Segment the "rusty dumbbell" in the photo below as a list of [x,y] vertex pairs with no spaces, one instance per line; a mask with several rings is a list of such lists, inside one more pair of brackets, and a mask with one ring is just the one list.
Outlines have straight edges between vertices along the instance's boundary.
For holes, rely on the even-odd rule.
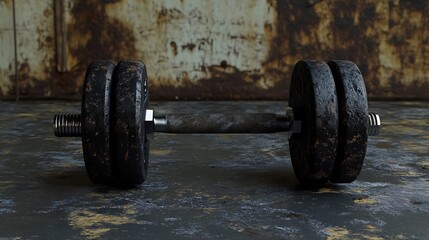
[[319,61],[302,61],[297,63],[293,69],[288,107],[282,115],[267,113],[174,113],[163,116],[154,116],[154,111],[149,108],[149,95],[147,75],[145,65],[139,61],[121,61],[117,65],[112,61],[98,61],[90,64],[86,73],[83,91],[81,114],[59,113],[55,115],[53,125],[55,135],[59,137],[76,137],[81,136],[86,170],[93,183],[129,185],[140,184],[146,179],[149,159],[149,138],[155,132],[180,133],[266,133],[290,131],[289,144],[294,173],[302,184],[319,185],[329,181],[336,183],[348,183],[354,181],[362,168],[366,152],[367,139],[369,135],[378,135],[381,123],[379,115],[368,112],[366,91],[362,75],[357,66],[349,61],[331,61],[327,63]]

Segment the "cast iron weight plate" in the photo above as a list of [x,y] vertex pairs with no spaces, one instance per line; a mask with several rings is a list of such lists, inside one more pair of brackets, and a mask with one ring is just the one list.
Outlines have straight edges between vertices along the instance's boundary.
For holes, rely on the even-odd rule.
[[339,135],[337,153],[337,157],[333,173],[330,180],[335,183],[349,183],[354,181],[357,177],[362,167],[366,152],[367,141],[368,115],[367,96],[363,77],[360,71],[356,65],[349,61],[344,61],[339,60],[335,61],[330,61],[328,64],[331,69],[335,81],[337,93],[339,112]]
[[108,184],[113,182],[113,162],[111,150],[110,111],[112,78],[116,64],[112,61],[97,61],[90,64],[88,68],[85,76],[82,101],[81,113],[82,119],[82,140],[84,160],[87,173],[92,182],[99,184]]
[[325,62],[300,60],[295,66],[292,75],[289,102],[289,106],[293,108],[294,118],[295,121],[301,121],[301,133],[293,133],[289,140],[289,145],[293,168],[296,176],[301,183],[308,185],[319,185],[324,183],[330,179],[333,170],[336,157],[336,150],[338,142],[338,112],[337,99],[334,79],[329,67]]
[[118,184],[123,185],[131,185],[143,183],[147,175],[148,159],[148,147],[145,130],[145,112],[147,104],[148,91],[147,87],[147,76],[146,69],[143,63],[139,61],[121,61],[117,66],[114,77],[113,94],[113,123],[115,158],[115,171]]

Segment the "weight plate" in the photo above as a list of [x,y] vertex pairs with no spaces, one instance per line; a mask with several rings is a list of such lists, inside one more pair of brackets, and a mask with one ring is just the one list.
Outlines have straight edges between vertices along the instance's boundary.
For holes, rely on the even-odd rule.
[[292,75],[289,102],[289,106],[293,109],[294,117],[294,121],[301,121],[301,127],[300,133],[293,133],[289,140],[289,147],[294,171],[296,176],[301,183],[311,185],[317,185],[325,183],[330,177],[333,170],[336,157],[336,151],[338,140],[338,112],[337,99],[334,79],[329,67],[326,63],[317,61],[308,61],[302,60],[295,65]]
[[148,159],[148,145],[145,132],[145,111],[148,104],[147,74],[144,64],[138,61],[123,61],[118,64],[115,72],[113,92],[114,92],[113,100],[113,127],[115,147],[115,157],[116,155],[115,169],[118,183],[122,185],[131,185],[143,183],[147,175]]
[[337,157],[333,173],[330,180],[336,183],[346,183],[353,182],[359,174],[363,164],[366,152],[367,141],[368,115],[367,96],[363,77],[360,71],[356,65],[349,61],[330,61],[328,64],[330,67],[335,80],[336,86],[339,110],[339,139],[337,151]]
[[111,139],[110,122],[111,87],[113,74],[116,64],[112,61],[97,61],[90,64],[88,68],[85,76],[83,92],[81,113],[82,119],[82,140],[84,160],[87,173],[92,182],[100,184],[108,184],[113,182],[113,163],[110,143]]

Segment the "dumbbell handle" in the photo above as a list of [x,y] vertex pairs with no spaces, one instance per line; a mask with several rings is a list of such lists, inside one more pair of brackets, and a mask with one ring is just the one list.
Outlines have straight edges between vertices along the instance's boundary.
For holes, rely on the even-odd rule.
[[[300,121],[293,121],[292,111],[288,110],[286,115],[280,115],[269,113],[215,113],[207,114],[203,113],[185,114],[169,114],[159,117],[153,117],[153,110],[147,110],[145,122],[146,124],[146,133],[160,132],[177,133],[268,133],[290,131],[297,133],[301,131]],[[53,127],[55,136],[60,137],[76,137],[81,136],[81,114],[59,113],[54,116]],[[368,116],[368,135],[373,136],[378,135],[381,124],[379,115],[371,112]]]
[[[160,132],[177,133],[271,133],[276,132],[289,131],[292,124],[293,117],[291,116],[292,110],[289,115],[278,115],[270,113],[216,113],[206,114],[202,113],[186,114],[169,114],[159,117],[152,117],[147,115],[152,115],[153,110],[146,110],[146,133]],[[81,115],[76,113],[58,113],[54,116],[53,127],[55,136],[60,137],[77,137],[81,136]]]
[[153,118],[154,132],[181,133],[269,133],[289,131],[294,118],[290,115],[278,115],[270,113],[199,113],[193,113],[191,114],[166,114],[168,115]]

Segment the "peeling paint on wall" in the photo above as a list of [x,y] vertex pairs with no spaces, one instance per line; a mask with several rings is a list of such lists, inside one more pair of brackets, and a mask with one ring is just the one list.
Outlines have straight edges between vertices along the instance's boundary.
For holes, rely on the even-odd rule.
[[[188,98],[192,99],[205,98],[227,98],[231,99],[250,98],[260,98],[260,92],[272,88],[276,83],[264,78],[262,64],[268,56],[271,37],[265,33],[266,27],[275,30],[273,24],[276,19],[274,6],[262,1],[249,1],[243,2],[229,1],[219,2],[206,0],[204,3],[192,1],[150,1],[134,4],[123,1],[116,1],[101,6],[95,1],[78,2],[68,4],[71,13],[67,29],[75,34],[69,36],[69,52],[68,56],[69,68],[73,68],[82,63],[82,59],[92,60],[101,58],[128,59],[143,59],[147,65],[151,87],[151,96],[157,98]],[[94,49],[89,55],[86,49]],[[89,27],[82,29],[82,24]]]
[[[277,1],[277,8],[279,19],[283,24],[277,24],[280,39],[273,41],[272,53],[266,64],[278,63],[282,72],[290,71],[290,67],[295,63],[296,59],[348,59],[357,63],[364,75],[370,97],[395,98],[429,98],[429,68],[427,64],[429,51],[428,43],[429,39],[429,18],[424,13],[429,10],[429,3],[425,1],[367,1],[323,1],[310,7],[303,1]],[[286,57],[277,53],[285,53]]]
[[[82,1],[64,0],[64,18],[67,37],[65,51],[68,73],[58,73],[56,69],[53,1],[42,1],[14,0],[18,11],[17,18],[18,62],[20,94],[25,96],[46,97],[67,97],[79,95],[87,65],[91,61],[99,59],[141,59],[147,64],[152,99],[286,99],[288,95],[290,74],[295,63],[301,59],[348,59],[357,63],[365,77],[369,98],[429,98],[429,69],[428,65],[429,43],[429,5],[427,1],[384,0],[342,1],[337,0],[315,1],[292,0],[288,1],[262,0],[240,1],[226,0],[221,2],[213,0],[195,1],[188,0],[176,1],[171,0],[149,1]],[[14,72],[9,69],[10,53],[5,53],[0,59],[0,97],[13,94],[14,87],[12,79]],[[8,46],[14,35],[6,31],[12,26],[3,20],[0,24],[0,41]],[[9,6],[12,0],[0,2],[2,6]],[[0,19],[10,19],[8,15],[2,14]]]
[[41,1],[19,0],[15,0],[16,16],[17,57],[20,95],[26,96],[47,97],[52,96],[52,78],[50,78],[50,73],[56,71],[55,66],[51,63],[55,55],[54,29],[53,14],[53,1]]
[[14,78],[15,70],[14,43],[13,14],[13,4],[12,0],[7,0],[3,1],[0,1],[0,66],[0,98],[6,96],[14,96],[15,84]]

